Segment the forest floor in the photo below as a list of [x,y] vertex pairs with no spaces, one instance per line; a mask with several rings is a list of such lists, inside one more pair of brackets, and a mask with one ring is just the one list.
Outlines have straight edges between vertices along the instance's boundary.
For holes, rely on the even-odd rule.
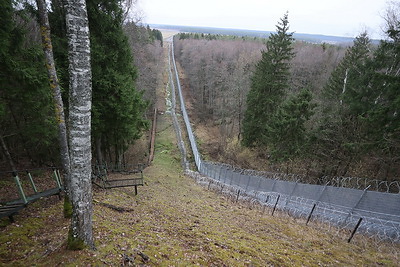
[[[185,176],[181,166],[180,156],[170,114],[163,113],[158,116],[155,157],[152,165],[146,168],[144,172],[145,185],[138,188],[139,193],[135,196],[133,188],[124,188],[104,190],[94,186],[93,200],[94,206],[93,235],[97,250],[70,251],[66,249],[66,242],[70,221],[63,217],[63,203],[56,196],[40,200],[32,204],[15,216],[15,223],[9,223],[7,219],[0,219],[0,266],[194,266],[331,266],[398,266],[400,247],[388,244],[374,242],[357,234],[351,243],[347,243],[348,232],[340,232],[323,224],[311,223],[306,227],[304,220],[298,220],[280,212],[271,217],[271,209],[264,210],[259,206],[235,201],[199,185],[192,178]],[[166,96],[164,91],[157,91],[158,100]],[[159,110],[165,110],[164,101],[158,101]],[[163,82],[164,90],[167,83],[166,74]],[[1,187],[13,185],[4,183]]]

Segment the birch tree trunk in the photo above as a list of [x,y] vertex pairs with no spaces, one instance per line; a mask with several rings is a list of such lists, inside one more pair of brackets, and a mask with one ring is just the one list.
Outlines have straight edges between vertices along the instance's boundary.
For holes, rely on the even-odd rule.
[[39,13],[39,21],[41,30],[41,34],[42,44],[45,56],[47,70],[50,86],[53,92],[53,100],[54,102],[56,119],[58,124],[58,134],[60,149],[61,163],[63,168],[64,176],[64,184],[66,188],[68,196],[70,191],[70,181],[69,177],[70,173],[70,160],[68,148],[67,133],[65,120],[64,109],[59,82],[55,66],[53,54],[51,38],[50,31],[50,26],[47,13],[45,0],[36,0],[37,5]]
[[68,247],[71,249],[80,249],[86,246],[94,249],[94,245],[92,231],[92,195],[91,172],[91,108],[92,86],[91,81],[90,48],[89,31],[86,4],[85,0],[65,0],[66,14],[66,21],[68,42],[70,83],[69,94],[69,146],[71,165],[71,190],[70,194],[73,210],[71,225],[68,241]]

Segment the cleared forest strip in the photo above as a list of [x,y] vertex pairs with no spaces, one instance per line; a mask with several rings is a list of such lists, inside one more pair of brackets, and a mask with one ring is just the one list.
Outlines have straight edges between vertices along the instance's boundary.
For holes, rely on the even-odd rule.
[[[243,202],[236,203],[221,195],[205,189],[183,174],[180,157],[170,115],[166,114],[158,116],[154,164],[145,170],[145,185],[137,197],[132,189],[94,190],[94,219],[94,237],[97,250],[69,251],[65,249],[65,239],[68,229],[68,221],[62,217],[62,202],[46,202],[47,209],[41,205],[35,206],[36,215],[28,214],[29,210],[24,210],[16,224],[12,224],[0,229],[0,265],[22,265],[27,264],[43,266],[71,265],[88,266],[112,266],[145,264],[145,266],[191,266],[195,265],[214,266],[348,266],[376,265],[396,266],[399,260],[398,254],[393,253],[393,247],[381,247],[379,251],[369,241],[357,236],[354,243],[348,244],[333,231],[320,230],[324,225],[315,228],[297,224],[296,220],[285,215],[274,217],[268,216],[269,210],[263,211]],[[122,212],[109,208],[110,204],[127,211]]]

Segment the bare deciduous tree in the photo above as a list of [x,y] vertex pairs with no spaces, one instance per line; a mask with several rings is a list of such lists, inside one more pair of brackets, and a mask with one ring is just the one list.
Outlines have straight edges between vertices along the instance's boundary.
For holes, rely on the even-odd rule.
[[91,100],[92,92],[91,77],[90,54],[90,46],[88,20],[85,0],[65,0],[66,16],[66,20],[68,44],[70,83],[69,98],[69,147],[71,163],[71,171],[70,175],[71,183],[71,190],[70,194],[73,210],[68,246],[72,249],[80,248],[87,246],[94,248],[92,229],[92,195],[91,172]]
[[67,191],[68,193],[70,185],[69,183],[70,165],[70,161],[68,148],[67,133],[66,123],[65,122],[64,107],[61,95],[61,90],[55,66],[51,40],[49,19],[48,18],[45,0],[36,0],[38,11],[39,21],[41,30],[41,34],[42,44],[45,56],[47,72],[51,89],[52,89],[54,102],[56,119],[58,126],[58,134],[60,149],[61,159],[61,163],[63,168],[64,174],[64,179]]

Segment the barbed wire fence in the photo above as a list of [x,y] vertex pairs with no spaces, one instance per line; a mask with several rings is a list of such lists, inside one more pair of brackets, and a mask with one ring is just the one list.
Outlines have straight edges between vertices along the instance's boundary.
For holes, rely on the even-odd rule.
[[[393,243],[397,248],[400,243],[400,185],[398,181],[390,182],[351,177],[335,177],[325,176],[320,178],[320,185],[304,183],[308,180],[304,175],[288,174],[241,169],[227,164],[205,161],[201,158],[185,107],[174,56],[173,41],[171,44],[170,59],[175,76],[177,91],[180,101],[181,110],[195,162],[197,171],[191,171],[186,163],[185,173],[196,180],[200,184],[238,201],[246,201],[264,208],[268,207],[274,214],[276,210],[290,215],[295,218],[302,219],[308,223],[312,221],[316,224],[321,223],[338,232],[352,233],[347,242],[350,242],[355,232],[364,234],[377,242]],[[173,78],[169,81],[174,82]]]

